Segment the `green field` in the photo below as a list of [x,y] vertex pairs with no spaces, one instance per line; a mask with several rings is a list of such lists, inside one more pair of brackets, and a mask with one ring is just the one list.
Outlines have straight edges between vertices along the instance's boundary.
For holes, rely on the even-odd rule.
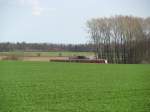
[[92,52],[73,52],[67,51],[69,52],[65,51],[67,52],[63,51],[58,52],[60,51],[54,52],[50,51],[52,52],[21,52],[17,51],[19,52],[15,51],[17,52],[0,52],[0,56],[7,55],[13,55],[13,54],[17,55],[32,56],[39,56],[40,53],[40,56],[61,56],[59,55],[64,56],[76,56],[80,55],[85,56],[90,56],[95,54]]
[[63,63],[37,62],[1,61],[0,64],[0,112],[150,112],[150,65],[115,65],[107,64],[109,65],[91,64]]

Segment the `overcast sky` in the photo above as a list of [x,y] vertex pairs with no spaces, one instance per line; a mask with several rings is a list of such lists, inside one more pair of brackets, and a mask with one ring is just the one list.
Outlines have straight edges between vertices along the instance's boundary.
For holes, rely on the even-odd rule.
[[150,16],[150,0],[0,0],[0,42],[20,42],[24,41],[29,42],[37,42],[60,43],[75,43],[73,44],[82,43],[88,43],[88,37],[86,27],[86,21],[92,18],[99,17],[118,15],[130,15],[142,17],[146,17]]

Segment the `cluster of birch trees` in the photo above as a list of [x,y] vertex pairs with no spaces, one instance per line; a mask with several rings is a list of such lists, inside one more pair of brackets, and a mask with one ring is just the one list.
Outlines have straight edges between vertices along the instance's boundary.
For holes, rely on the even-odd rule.
[[146,18],[135,17],[131,16],[113,16],[115,17],[103,18],[97,18],[87,21],[88,32],[90,35],[90,39],[94,46],[96,57],[102,59],[107,59],[109,63],[137,63],[148,62],[150,59],[150,17]]

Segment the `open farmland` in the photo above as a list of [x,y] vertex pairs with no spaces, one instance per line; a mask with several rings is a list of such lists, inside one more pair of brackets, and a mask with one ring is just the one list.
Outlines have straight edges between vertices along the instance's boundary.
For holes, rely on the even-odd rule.
[[73,55],[77,56],[79,55],[86,56],[90,56],[95,54],[92,52],[75,52],[67,51],[69,52],[65,51],[57,51],[43,52],[23,52],[15,51],[13,52],[0,52],[0,56],[5,56],[14,55],[29,56],[40,56],[38,55],[43,56],[53,56],[51,57],[58,56],[75,56]]
[[[45,61],[47,62],[52,59],[68,59],[68,57],[73,56],[92,56],[93,58],[94,54],[93,52],[78,52],[62,51],[58,52],[60,51],[52,52],[53,51],[49,52],[20,52],[14,51],[16,52],[0,52],[0,60],[15,60],[30,61],[43,61],[41,62]],[[12,58],[14,57],[17,59]]]
[[37,62],[33,62],[1,61],[0,64],[0,112],[150,112],[150,65],[116,65],[86,64],[69,63]]

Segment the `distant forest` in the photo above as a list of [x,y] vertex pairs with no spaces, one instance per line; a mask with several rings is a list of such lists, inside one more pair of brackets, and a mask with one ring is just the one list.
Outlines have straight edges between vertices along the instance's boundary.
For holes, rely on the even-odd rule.
[[43,43],[27,43],[23,42],[19,43],[20,42],[16,43],[12,43],[6,42],[8,43],[0,43],[0,52],[18,51],[33,51],[31,52],[36,51],[40,51],[44,52],[51,51],[72,51],[85,52],[90,51],[88,52],[94,51],[94,47],[91,47],[94,45],[90,44],[75,44],[77,45],[71,44],[59,44]]

